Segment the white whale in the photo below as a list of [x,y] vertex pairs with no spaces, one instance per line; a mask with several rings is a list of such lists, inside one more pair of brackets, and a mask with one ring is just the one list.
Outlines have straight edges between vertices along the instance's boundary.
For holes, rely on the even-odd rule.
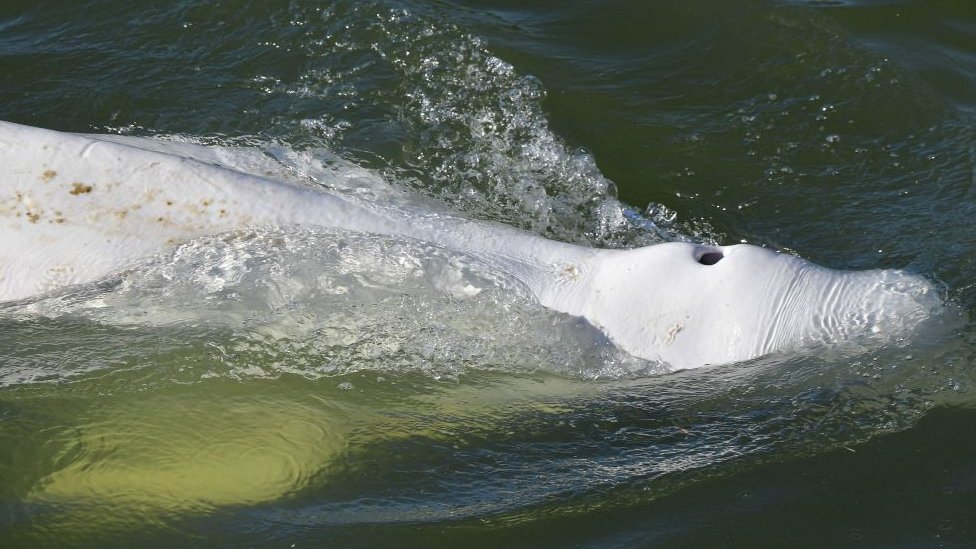
[[859,337],[899,337],[941,309],[941,302],[933,286],[922,278],[892,269],[855,272],[831,270],[796,257],[745,244],[719,247],[677,242],[626,250],[597,249],[553,241],[499,224],[403,205],[373,203],[270,179],[168,152],[165,146],[145,139],[69,134],[0,121],[0,302],[31,297],[63,286],[91,281],[188,239],[258,225],[312,225],[413,238],[474,255],[525,284],[543,306],[587,319],[622,349],[641,358],[662,361],[677,369],[740,361],[812,343],[843,341]]

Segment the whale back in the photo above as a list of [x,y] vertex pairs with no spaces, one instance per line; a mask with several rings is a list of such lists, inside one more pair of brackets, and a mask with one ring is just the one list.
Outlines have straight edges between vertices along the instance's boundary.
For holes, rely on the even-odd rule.
[[134,138],[123,144],[116,138],[101,139],[0,122],[0,155],[3,171],[0,181],[0,227],[5,238],[0,239],[0,301],[24,298],[70,284],[85,282],[121,268],[139,258],[194,237],[219,233],[250,225],[316,224],[384,233],[393,232],[393,225],[374,212],[367,212],[354,203],[332,195],[206,163],[188,157],[140,147],[147,141]]

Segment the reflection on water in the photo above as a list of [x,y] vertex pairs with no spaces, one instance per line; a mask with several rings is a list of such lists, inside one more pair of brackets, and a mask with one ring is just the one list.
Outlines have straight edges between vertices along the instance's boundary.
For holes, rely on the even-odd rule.
[[[305,486],[311,476],[328,467],[341,449],[338,433],[342,418],[341,409],[319,400],[300,401],[276,398],[275,390],[256,392],[264,386],[217,388],[215,383],[204,383],[177,391],[139,391],[120,397],[105,397],[75,418],[61,418],[67,425],[49,427],[45,450],[58,449],[49,459],[51,468],[38,478],[24,497],[25,506],[34,509],[33,524],[61,538],[96,539],[105,532],[138,527],[165,528],[173,518],[193,514],[206,514],[225,506],[251,505],[283,498]],[[36,463],[28,472],[38,474]]]
[[617,506],[625,509],[710,477],[839,448],[854,448],[864,440],[913,425],[932,405],[964,402],[972,380],[970,371],[931,370],[932,361],[956,362],[966,349],[949,353],[939,346],[845,357],[771,357],[748,364],[633,379],[595,382],[547,372],[512,371],[503,365],[475,364],[452,379],[383,368],[382,355],[362,369],[310,378],[285,372],[253,378],[211,376],[221,359],[192,352],[177,360],[83,375],[68,384],[34,383],[5,388],[0,394],[5,430],[2,437],[5,521],[11,539],[24,541],[50,535],[83,543],[113,540],[246,520],[252,529],[295,533],[309,527],[386,525],[492,518],[511,524]]

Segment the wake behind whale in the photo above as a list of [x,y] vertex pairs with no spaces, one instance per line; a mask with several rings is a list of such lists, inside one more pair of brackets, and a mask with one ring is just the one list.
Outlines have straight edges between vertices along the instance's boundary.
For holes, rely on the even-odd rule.
[[553,241],[500,224],[474,221],[395,193],[332,193],[291,182],[271,169],[255,174],[256,169],[210,151],[142,139],[74,135],[0,122],[0,158],[4,167],[0,184],[0,220],[6,237],[0,245],[0,301],[25,299],[69,285],[89,282],[129,266],[139,259],[201,237],[253,227],[325,227],[352,232],[401,237],[462,254],[519,287],[545,307],[589,321],[626,353],[680,368],[735,362],[810,344],[865,340],[886,343],[909,335],[920,323],[939,315],[943,307],[933,286],[920,277],[893,270],[849,272],[826,269],[798,258],[747,245],[721,247],[675,242],[628,250],[602,250]]

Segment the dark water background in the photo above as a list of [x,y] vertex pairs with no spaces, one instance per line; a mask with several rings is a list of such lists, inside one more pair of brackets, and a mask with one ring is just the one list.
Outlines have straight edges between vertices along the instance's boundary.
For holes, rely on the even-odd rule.
[[[826,351],[662,376],[586,349],[572,323],[503,295],[461,304],[416,290],[412,297],[339,305],[365,337],[320,329],[311,336],[222,322],[119,327],[80,315],[0,320],[0,541],[3,547],[215,546],[972,547],[976,542],[976,403],[973,397],[976,331],[969,320],[948,336],[864,352]],[[513,224],[553,238],[601,246],[633,246],[673,238],[772,246],[836,268],[905,268],[938,282],[961,317],[976,316],[976,195],[973,121],[976,114],[976,4],[962,1],[406,2],[9,0],[0,4],[0,119],[66,131],[174,136],[211,145],[251,145],[300,170],[333,153],[397,186],[436,198],[475,216]],[[301,234],[304,255],[331,248],[331,235]],[[276,256],[271,263],[294,267],[302,259]]]

